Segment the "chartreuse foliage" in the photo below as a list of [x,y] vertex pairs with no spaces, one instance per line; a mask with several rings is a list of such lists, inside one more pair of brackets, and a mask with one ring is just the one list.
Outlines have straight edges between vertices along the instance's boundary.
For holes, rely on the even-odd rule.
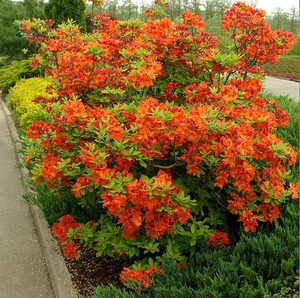
[[40,105],[33,102],[34,98],[35,100],[37,96],[42,96],[48,99],[52,98],[52,95],[46,92],[46,88],[50,85],[52,81],[51,78],[43,78],[35,77],[37,78],[22,79],[17,82],[14,87],[9,90],[9,98],[8,105],[14,110],[16,114],[19,118],[21,127],[27,126],[32,123],[39,120],[44,120],[48,118],[48,114],[44,108]]
[[24,153],[35,183],[45,183],[55,193],[70,191],[78,200],[79,205],[92,210],[99,215],[99,220],[79,224],[69,215],[65,215],[52,227],[52,232],[64,246],[64,252],[69,257],[77,257],[79,244],[88,246],[96,250],[98,256],[105,255],[137,261],[129,268],[124,268],[121,278],[125,285],[139,291],[149,287],[153,273],[163,273],[158,266],[164,253],[176,261],[183,261],[185,252],[195,252],[202,249],[202,243],[208,241],[211,246],[231,244],[227,232],[232,233],[232,225],[227,219],[230,212],[247,232],[255,232],[260,224],[273,223],[280,215],[280,208],[290,200],[298,198],[299,184],[294,182],[288,183],[289,174],[285,166],[292,166],[296,161],[296,153],[291,146],[275,135],[275,130],[288,124],[288,116],[275,101],[260,97],[261,85],[259,64],[274,62],[296,42],[296,38],[290,33],[279,30],[273,32],[264,20],[264,12],[239,1],[226,12],[221,24],[223,29],[231,35],[230,51],[222,52],[218,47],[218,39],[206,32],[202,18],[190,12],[182,13],[182,23],[176,24],[156,11],[146,10],[147,20],[116,21],[103,14],[96,16],[95,24],[99,28],[89,35],[81,34],[77,26],[67,23],[52,29],[38,19],[23,24],[29,39],[39,47],[39,54],[33,58],[32,65],[41,67],[53,80],[52,86],[57,95],[55,101],[40,97],[39,101],[48,113],[48,120],[33,122],[27,129],[27,138],[23,139]]
[[30,61],[28,60],[24,60],[22,61],[14,61],[7,65],[1,67],[0,70],[0,89],[2,89],[6,92],[7,92],[9,88],[14,86],[19,79],[24,78],[28,78],[33,77],[38,75],[38,70],[34,69],[30,66]]

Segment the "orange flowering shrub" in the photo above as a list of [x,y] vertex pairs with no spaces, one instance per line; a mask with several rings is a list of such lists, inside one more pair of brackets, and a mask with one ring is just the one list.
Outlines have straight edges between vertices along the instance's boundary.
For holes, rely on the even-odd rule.
[[[229,245],[226,232],[212,232],[221,229],[229,229],[225,214],[229,212],[234,214],[245,230],[255,232],[260,222],[272,222],[280,216],[280,206],[288,200],[297,198],[297,183],[287,184],[288,173],[284,166],[296,163],[296,152],[275,135],[276,128],[287,125],[289,116],[273,101],[260,97],[262,75],[258,66],[265,62],[274,62],[297,41],[290,33],[271,30],[264,20],[264,12],[239,2],[226,12],[222,24],[224,30],[230,32],[233,42],[231,53],[222,53],[218,48],[218,39],[206,32],[202,18],[190,12],[182,13],[182,23],[177,24],[148,10],[145,23],[138,20],[120,21],[113,20],[105,13],[95,17],[96,30],[91,35],[83,35],[73,24],[65,24],[53,29],[37,20],[22,24],[29,38],[39,46],[39,52],[32,60],[32,65],[43,67],[46,74],[56,80],[52,87],[58,95],[55,102],[39,98],[35,101],[44,106],[52,120],[35,122],[28,127],[27,138],[23,140],[26,161],[31,164],[32,179],[36,182],[45,181],[53,192],[68,188],[78,199],[78,203],[99,213],[99,221],[80,225],[69,230],[67,223],[62,231],[71,244],[65,249],[69,255],[76,255],[77,251],[74,240],[95,249],[98,256],[105,254],[117,258],[146,258],[140,263],[139,272],[124,268],[122,280],[131,279],[146,287],[151,283],[149,272],[152,263],[147,261],[150,255],[168,253],[175,261],[181,261],[183,252],[195,250],[202,239],[208,239],[210,245]],[[54,235],[59,238],[60,234],[54,227]],[[30,35],[32,29],[41,33]]]

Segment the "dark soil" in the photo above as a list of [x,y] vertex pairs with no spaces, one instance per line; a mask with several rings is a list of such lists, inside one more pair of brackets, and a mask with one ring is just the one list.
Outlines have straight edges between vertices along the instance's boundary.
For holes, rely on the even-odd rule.
[[99,286],[104,287],[109,286],[109,284],[113,285],[119,288],[125,288],[120,281],[120,277],[119,276],[123,268],[130,266],[130,262],[122,260],[115,260],[109,257],[96,257],[96,254],[94,250],[87,248],[81,248],[81,254],[79,260],[73,259],[69,259],[65,258],[65,262],[68,269],[73,282],[73,284],[78,293],[82,295],[89,296],[93,294],[92,286],[96,287]]

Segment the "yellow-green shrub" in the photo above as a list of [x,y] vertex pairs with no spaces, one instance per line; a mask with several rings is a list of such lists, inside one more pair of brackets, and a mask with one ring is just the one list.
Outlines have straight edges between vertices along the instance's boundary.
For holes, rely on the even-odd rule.
[[14,111],[18,117],[20,122],[20,126],[26,126],[38,120],[43,119],[48,115],[42,106],[31,101],[36,97],[41,95],[46,98],[49,98],[53,95],[49,95],[45,90],[51,83],[51,78],[30,78],[28,79],[22,79],[18,81],[14,87],[10,88],[9,93],[9,100],[8,104]]

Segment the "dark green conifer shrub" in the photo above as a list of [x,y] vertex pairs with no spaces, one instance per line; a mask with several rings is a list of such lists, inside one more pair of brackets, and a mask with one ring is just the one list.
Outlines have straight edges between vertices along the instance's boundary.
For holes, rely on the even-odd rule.
[[45,5],[45,9],[44,11],[47,19],[53,19],[57,25],[68,21],[69,20],[73,20],[80,28],[82,32],[86,32],[86,25],[84,13],[85,9],[85,3],[81,0],[50,0],[48,4]]

